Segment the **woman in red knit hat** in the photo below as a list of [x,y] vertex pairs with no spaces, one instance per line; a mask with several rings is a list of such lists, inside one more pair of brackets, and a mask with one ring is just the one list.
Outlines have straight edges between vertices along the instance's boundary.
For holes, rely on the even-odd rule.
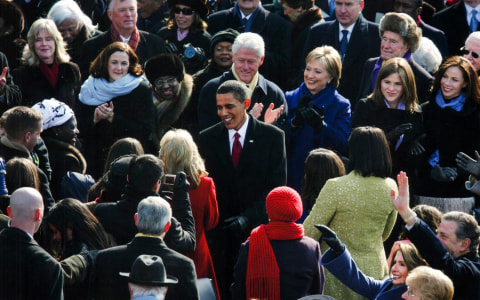
[[266,201],[266,209],[270,222],[259,226],[253,229],[248,240],[242,244],[237,262],[234,269],[234,281],[231,290],[234,299],[297,299],[307,295],[323,293],[324,279],[323,267],[320,265],[321,253],[318,242],[304,235],[303,225],[294,223],[302,216],[303,207],[300,195],[290,187],[283,186],[273,189],[268,195]]

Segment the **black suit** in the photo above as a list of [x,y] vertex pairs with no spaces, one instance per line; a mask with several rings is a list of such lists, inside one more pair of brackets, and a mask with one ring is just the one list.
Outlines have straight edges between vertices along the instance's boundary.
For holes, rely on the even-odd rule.
[[0,299],[21,299],[58,300],[63,299],[63,274],[60,264],[42,248],[25,232],[17,228],[10,227],[3,229],[0,233]]
[[[265,43],[265,57],[263,65],[259,69],[260,73],[270,80],[282,87],[284,81],[283,72],[290,65],[291,51],[291,28],[290,23],[278,15],[270,12],[260,6],[259,10],[255,16],[249,32],[257,33],[262,37]],[[208,24],[207,30],[212,36],[219,31],[229,28],[233,28],[241,33],[245,31],[245,27],[241,22],[239,17],[234,15],[234,8],[217,12],[209,16],[207,20]]]
[[111,299],[119,300],[123,299],[128,300],[130,296],[128,288],[128,278],[120,276],[118,272],[130,272],[132,264],[138,256],[144,254],[161,256],[167,274],[176,277],[179,283],[168,287],[168,291],[165,299],[199,299],[197,285],[195,267],[193,261],[177,252],[168,248],[161,238],[137,236],[129,243],[125,245],[110,248],[100,251],[96,257],[91,290],[94,294],[95,299],[99,299],[106,300]]
[[444,60],[447,58],[449,53],[447,40],[446,36],[444,32],[438,29],[427,24],[422,20],[420,20],[420,22],[419,26],[422,30],[422,36],[428,38],[433,42],[440,52]]
[[[415,79],[416,87],[416,91],[419,103],[422,103],[426,101],[429,94],[429,90],[431,86],[433,81],[433,77],[424,69],[414,61],[412,56],[409,62],[410,67],[411,66]],[[367,60],[363,69],[363,73],[360,86],[358,96],[357,94],[356,103],[360,99],[364,98],[369,95],[372,91],[372,73],[376,63],[379,57],[375,57]]]
[[[246,239],[253,228],[268,221],[265,206],[266,196],[274,187],[286,185],[286,157],[284,132],[274,126],[263,123],[250,116],[244,144],[238,165],[235,170],[232,162],[228,132],[223,123],[219,123],[205,130],[200,133],[199,148],[202,156],[205,160],[206,168],[215,182],[219,212],[219,226],[210,233],[211,240],[210,247],[221,292],[225,293],[232,279],[233,269],[240,245]],[[223,228],[223,221],[229,217],[241,215],[246,217],[248,221],[247,229],[242,232],[227,233]]]
[[[79,64],[82,75],[82,80],[87,80],[89,73],[89,68],[91,63],[105,47],[114,42],[111,37],[111,28],[109,30],[97,36],[91,38],[84,42],[83,46],[81,59]],[[139,30],[139,42],[135,52],[139,59],[139,64],[143,67],[145,62],[150,58],[159,54],[166,52],[165,43],[163,39],[156,35],[143,31]]]
[[454,300],[461,300],[480,299],[480,260],[477,254],[471,252],[455,258],[450,254],[430,228],[423,221],[417,222],[411,230],[407,230],[407,236],[417,248],[422,256],[424,257],[431,267],[443,271],[452,281],[454,285]]
[[[379,36],[378,25],[361,18],[359,18],[352,32],[346,51],[344,60],[342,66],[342,72],[338,91],[341,95],[350,100],[353,109],[355,105],[355,100],[360,86],[361,76],[364,64],[369,57],[378,56],[380,49],[380,40]],[[331,21],[316,25],[311,28],[307,38],[305,49],[305,58],[312,49],[325,45],[332,46],[340,52],[341,46],[339,38],[339,25],[338,21]]]
[[460,55],[460,49],[464,44],[466,39],[471,32],[469,25],[467,21],[466,11],[463,0],[433,15],[431,25],[441,30],[445,33],[447,39],[449,50],[450,55]]

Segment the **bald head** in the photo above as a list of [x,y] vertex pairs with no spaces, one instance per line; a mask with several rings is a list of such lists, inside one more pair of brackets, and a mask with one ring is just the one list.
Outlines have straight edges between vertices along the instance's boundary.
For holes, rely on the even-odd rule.
[[36,189],[28,187],[24,187],[16,190],[11,196],[10,201],[10,205],[8,209],[8,213],[12,220],[11,226],[20,228],[28,233],[32,234],[37,231],[43,217],[44,206],[41,194]]

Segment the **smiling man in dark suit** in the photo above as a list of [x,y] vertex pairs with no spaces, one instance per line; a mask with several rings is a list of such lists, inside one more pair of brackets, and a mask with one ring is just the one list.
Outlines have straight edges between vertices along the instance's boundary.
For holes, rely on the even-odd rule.
[[214,179],[220,215],[220,222],[216,229],[210,232],[209,238],[211,250],[222,298],[229,298],[226,293],[229,285],[232,281],[233,268],[241,243],[246,239],[253,228],[268,221],[265,205],[266,196],[274,187],[286,185],[286,156],[284,134],[280,129],[257,120],[246,112],[252,101],[247,98],[248,92],[245,85],[235,80],[229,80],[220,85],[217,91],[217,112],[222,122],[204,130],[200,134],[199,148],[210,176]]
[[[353,110],[355,103],[351,101],[354,101],[360,86],[361,76],[364,64],[367,58],[379,56],[380,39],[378,35],[378,25],[368,21],[360,15],[364,6],[364,0],[335,0],[335,10],[336,20],[323,23],[312,26],[308,35],[305,47],[305,58],[312,49],[325,45],[333,46],[342,55],[342,72],[340,82],[338,89],[339,93],[350,100]],[[342,48],[342,42],[346,33],[345,41]]]

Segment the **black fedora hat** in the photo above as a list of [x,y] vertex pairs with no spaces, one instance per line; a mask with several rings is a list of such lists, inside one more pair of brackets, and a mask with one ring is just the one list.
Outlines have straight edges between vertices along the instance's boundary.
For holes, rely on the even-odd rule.
[[128,277],[130,282],[141,285],[152,286],[167,286],[174,285],[178,283],[178,279],[172,276],[167,275],[163,263],[162,259],[158,256],[152,255],[140,255],[134,262],[131,268],[131,273],[123,272],[118,273],[122,276]]

